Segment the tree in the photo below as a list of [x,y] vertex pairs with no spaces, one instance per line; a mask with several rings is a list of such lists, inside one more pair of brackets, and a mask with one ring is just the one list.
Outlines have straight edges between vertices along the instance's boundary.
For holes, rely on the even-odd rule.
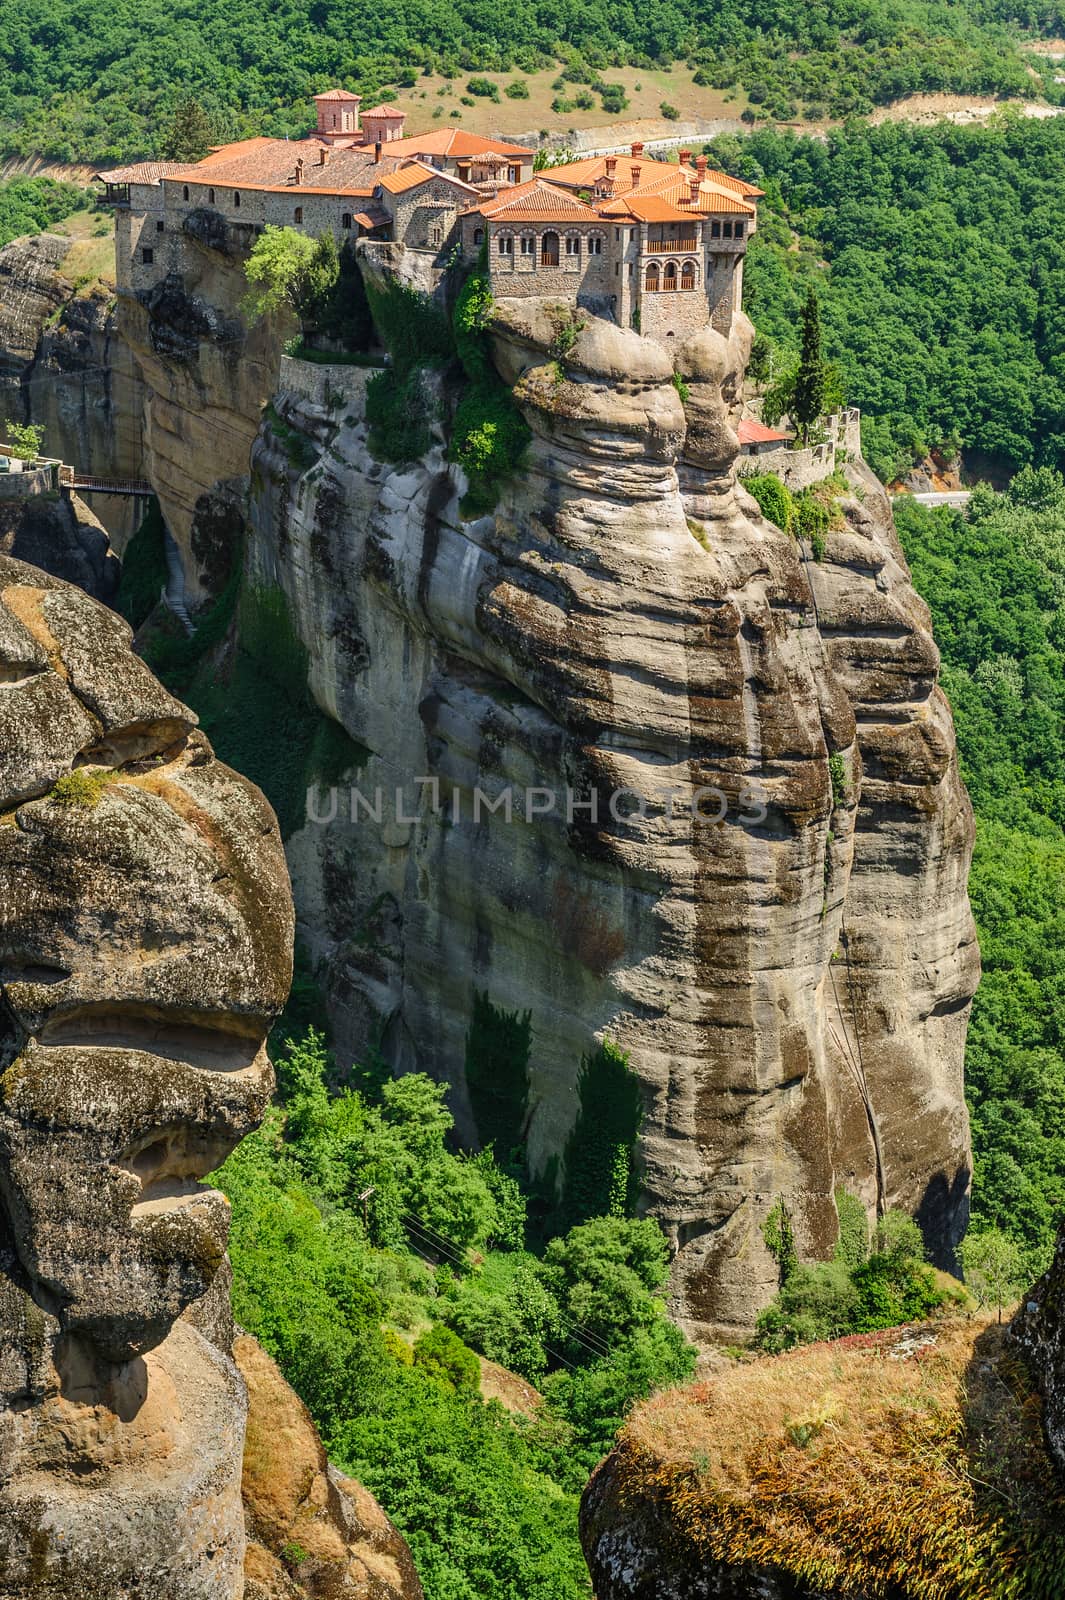
[[335,239],[330,231],[315,240],[290,228],[278,228],[268,224],[253,246],[245,266],[245,276],[251,287],[241,302],[241,309],[250,325],[284,306],[294,310],[306,330],[315,323],[318,313],[325,305],[339,278],[340,263]]
[[163,146],[164,157],[169,160],[183,162],[196,162],[206,156],[215,138],[214,130],[208,116],[200,102],[194,96],[187,96],[177,103]]
[[981,1306],[992,1305],[997,1308],[997,1320],[1001,1325],[1003,1308],[1017,1299],[1024,1286],[1024,1271],[1021,1251],[1017,1244],[998,1229],[992,1228],[970,1234],[962,1243],[960,1252],[966,1284]]
[[811,429],[825,410],[827,383],[826,364],[823,358],[819,309],[816,292],[811,287],[807,292],[802,311],[802,334],[799,364],[795,377],[790,411],[800,430],[804,446],[808,443]]
[[40,453],[44,435],[44,430],[41,426],[32,424],[21,424],[9,421],[5,425],[8,443],[4,447],[8,455],[17,459],[30,462],[36,460]]

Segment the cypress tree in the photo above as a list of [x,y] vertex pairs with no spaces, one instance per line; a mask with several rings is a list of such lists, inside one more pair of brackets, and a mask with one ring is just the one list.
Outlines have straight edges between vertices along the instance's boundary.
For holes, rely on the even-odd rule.
[[811,428],[824,411],[827,382],[826,364],[822,354],[818,299],[814,290],[810,287],[802,308],[802,336],[799,368],[795,378],[794,395],[791,408],[794,420],[800,427],[804,446],[808,442]]

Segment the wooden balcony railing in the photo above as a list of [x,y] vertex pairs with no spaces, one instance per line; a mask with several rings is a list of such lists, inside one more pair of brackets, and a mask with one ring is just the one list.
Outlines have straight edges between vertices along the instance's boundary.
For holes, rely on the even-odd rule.
[[655,255],[690,254],[699,251],[700,243],[696,236],[671,240],[647,240],[644,245],[644,253]]

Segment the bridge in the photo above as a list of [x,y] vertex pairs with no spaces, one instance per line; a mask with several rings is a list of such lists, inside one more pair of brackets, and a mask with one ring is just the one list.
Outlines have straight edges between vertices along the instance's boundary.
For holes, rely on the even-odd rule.
[[76,491],[107,494],[139,498],[147,498],[154,495],[154,490],[149,482],[142,480],[122,478],[113,478],[90,474],[80,474],[75,472],[68,476],[64,475],[61,481]]

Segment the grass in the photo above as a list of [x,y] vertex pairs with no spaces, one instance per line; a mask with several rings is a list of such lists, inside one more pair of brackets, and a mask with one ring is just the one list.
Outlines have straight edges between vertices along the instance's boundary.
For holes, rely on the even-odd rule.
[[[113,232],[108,218],[101,219],[100,213],[76,213],[52,230],[70,237],[74,240],[62,266],[63,275],[71,280],[79,293],[90,291],[98,285],[110,290],[115,286],[115,248]],[[97,230],[101,220],[109,222],[106,235],[100,234]],[[77,225],[73,230],[71,224]]]
[[375,369],[381,368],[385,363],[380,355],[366,352],[338,352],[318,349],[297,341],[290,348],[286,346],[285,354],[291,358],[319,365],[351,365]]
[[1062,1497],[1043,1444],[1040,1404],[1024,1371],[1005,1345],[1005,1330],[981,1317],[841,1340],[734,1367],[709,1382],[665,1393],[635,1408],[621,1440],[619,1467],[626,1503],[665,1501],[671,1526],[693,1561],[754,1562],[839,1592],[922,1600],[998,1600],[1056,1596],[1065,1591],[1065,1545]]
[[116,779],[116,773],[109,769],[97,769],[75,768],[71,772],[60,777],[54,785],[48,797],[55,804],[68,809],[94,809],[102,798],[104,791]]
[[[738,118],[747,103],[743,91],[726,91],[692,84],[692,69],[678,63],[671,70],[621,67],[603,69],[603,82],[623,84],[629,103],[624,111],[614,116],[603,110],[599,96],[593,93],[594,107],[560,114],[551,111],[551,102],[559,95],[570,100],[586,86],[567,83],[563,92],[551,88],[563,68],[559,65],[534,74],[518,71],[476,74],[497,85],[501,101],[467,95],[468,73],[449,81],[437,75],[419,78],[415,87],[398,91],[395,106],[408,115],[405,133],[418,134],[448,125],[452,109],[462,109],[461,126],[469,132],[494,136],[547,129],[562,137],[571,129],[603,128],[607,132],[616,127],[620,143],[627,137],[630,124],[652,119],[654,127],[632,129],[632,138],[676,137],[676,126],[662,117],[659,108],[664,100],[677,108],[681,120]],[[528,85],[528,99],[511,100],[503,94],[507,85],[520,78]],[[440,119],[432,116],[437,107],[443,107]],[[473,104],[462,104],[464,94]]]

